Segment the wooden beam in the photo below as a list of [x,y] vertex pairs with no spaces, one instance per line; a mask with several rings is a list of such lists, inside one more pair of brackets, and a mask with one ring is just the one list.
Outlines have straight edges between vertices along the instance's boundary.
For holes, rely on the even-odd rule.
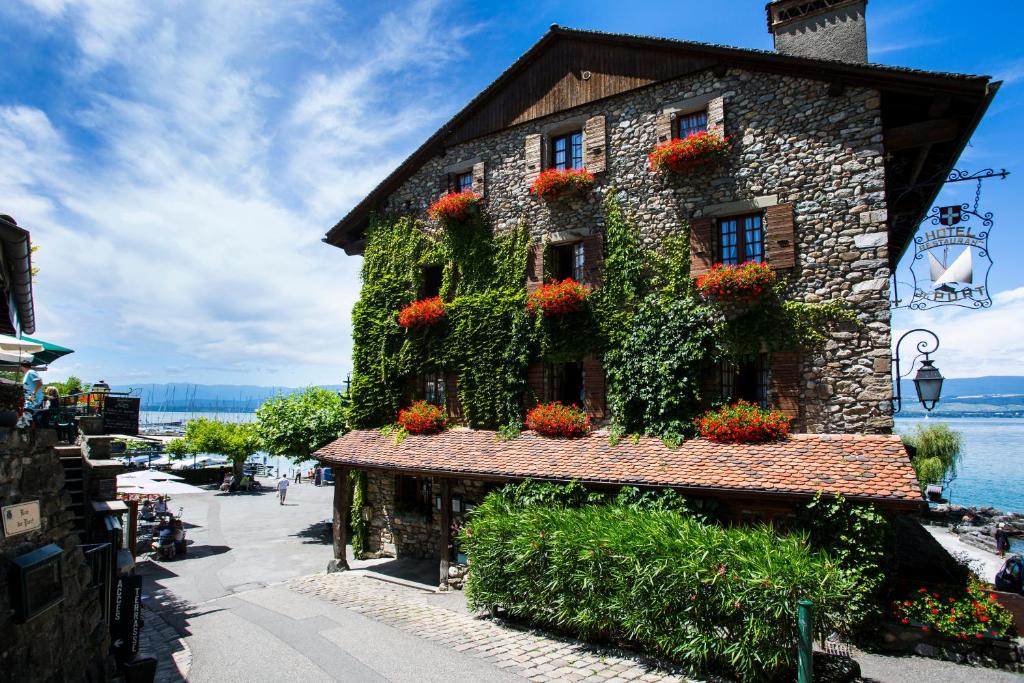
[[335,568],[339,570],[349,569],[346,555],[347,537],[347,523],[350,515],[349,478],[350,469],[346,467],[334,467],[334,490],[333,503],[334,507],[333,522],[333,544],[335,564]]
[[886,129],[884,134],[886,151],[890,152],[903,150],[925,145],[951,141],[955,139],[960,131],[959,122],[955,119],[934,119],[897,127]]
[[448,590],[448,577],[450,561],[449,547],[451,542],[450,538],[451,528],[451,490],[450,479],[442,478],[439,481],[441,489],[441,520],[440,547],[439,586],[441,590]]

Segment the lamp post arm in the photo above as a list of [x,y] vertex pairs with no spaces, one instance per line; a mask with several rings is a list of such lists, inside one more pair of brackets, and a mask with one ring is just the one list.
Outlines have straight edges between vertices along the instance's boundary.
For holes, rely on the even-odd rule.
[[902,378],[900,348],[904,340],[913,333],[923,333],[931,338],[922,340],[917,343],[917,349],[918,355],[924,355],[926,359],[939,348],[940,343],[936,334],[930,330],[923,328],[914,328],[900,336],[895,345],[895,353],[892,360],[895,388],[895,396],[893,400],[895,404],[894,413],[899,413],[902,409],[901,382]]

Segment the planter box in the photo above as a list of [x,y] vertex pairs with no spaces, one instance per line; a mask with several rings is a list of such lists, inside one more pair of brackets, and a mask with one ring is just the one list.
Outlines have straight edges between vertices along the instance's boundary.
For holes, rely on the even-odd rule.
[[920,627],[908,626],[892,622],[885,622],[880,629],[882,649],[891,652],[911,654],[931,658],[942,659],[959,663],[968,663],[1019,672],[1024,672],[1024,658],[1018,645],[1008,638],[996,638],[988,637],[963,641],[947,638],[930,631],[922,631]]

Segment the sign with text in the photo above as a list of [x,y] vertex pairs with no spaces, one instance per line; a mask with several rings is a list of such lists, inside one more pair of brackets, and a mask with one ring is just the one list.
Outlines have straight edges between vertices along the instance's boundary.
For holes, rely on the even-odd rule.
[[29,502],[0,508],[0,513],[3,519],[3,526],[5,538],[41,529],[40,506],[39,500]]
[[104,430],[107,434],[137,435],[139,431],[139,416],[141,399],[137,397],[115,396],[106,396],[103,410]]
[[130,659],[139,651],[139,639],[141,607],[142,576],[118,576],[115,584],[114,607],[111,631],[114,654],[121,661]]

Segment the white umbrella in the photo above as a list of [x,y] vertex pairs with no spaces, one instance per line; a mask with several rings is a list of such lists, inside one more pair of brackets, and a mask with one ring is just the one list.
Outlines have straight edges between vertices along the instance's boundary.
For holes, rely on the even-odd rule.
[[137,470],[117,475],[117,479],[119,483],[123,481],[127,483],[134,481],[184,481],[183,477],[169,472],[165,472],[157,470]]
[[24,340],[14,337],[6,335],[0,335],[0,351],[20,353],[23,354],[33,354],[44,350],[44,346],[38,343]]
[[119,475],[118,491],[128,494],[145,495],[179,495],[197,493],[204,493],[203,489],[177,481],[150,481],[138,479],[132,480],[122,483]]

